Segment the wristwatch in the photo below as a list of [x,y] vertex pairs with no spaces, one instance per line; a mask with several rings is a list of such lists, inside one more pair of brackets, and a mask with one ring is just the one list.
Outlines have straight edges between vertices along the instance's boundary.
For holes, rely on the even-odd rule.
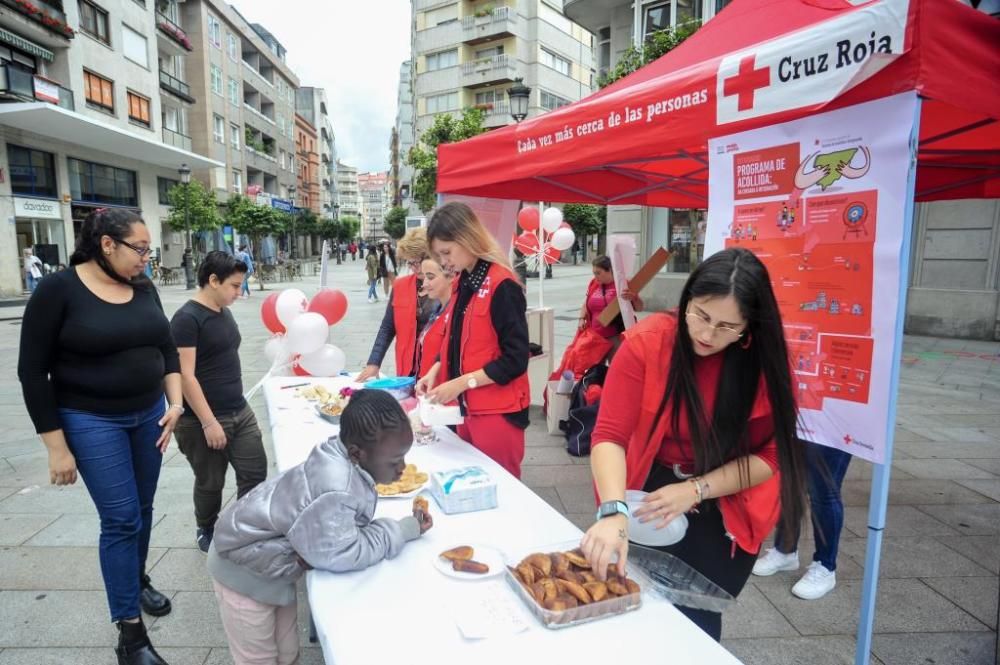
[[619,514],[622,514],[629,518],[630,512],[627,504],[623,501],[620,500],[601,502],[596,515],[596,520],[600,520],[607,517]]
[[168,410],[169,409],[173,408],[178,410],[180,415],[184,415],[186,411],[182,404],[171,404],[168,406]]
[[467,380],[467,389],[473,389],[477,388],[478,384],[477,380],[476,380],[475,376],[470,376]]

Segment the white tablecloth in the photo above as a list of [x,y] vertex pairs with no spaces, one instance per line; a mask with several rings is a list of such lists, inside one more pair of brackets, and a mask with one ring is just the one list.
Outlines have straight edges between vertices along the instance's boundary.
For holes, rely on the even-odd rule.
[[[675,607],[651,593],[644,593],[639,611],[558,630],[545,629],[518,601],[509,605],[528,628],[524,631],[478,639],[465,639],[455,621],[480,601],[501,594],[502,577],[470,582],[454,580],[435,569],[432,563],[440,552],[459,544],[481,544],[515,556],[559,544],[580,542],[581,531],[498,465],[446,429],[440,429],[438,443],[413,447],[406,459],[426,472],[474,463],[483,467],[497,480],[499,509],[447,516],[430,500],[435,527],[415,542],[409,543],[397,558],[354,573],[309,572],[307,579],[309,602],[327,664],[346,665],[440,663],[444,657],[457,665],[488,663],[526,665],[547,662],[573,663],[598,662],[620,665],[640,662],[703,665],[738,665],[739,661],[685,618]],[[313,447],[338,431],[336,427],[318,418],[309,406],[281,386],[305,382],[299,377],[282,377],[269,380],[264,386],[277,464],[280,471],[303,461]],[[381,499],[376,515],[398,517],[410,514],[411,500]],[[347,379],[317,379],[332,390],[348,385]]]

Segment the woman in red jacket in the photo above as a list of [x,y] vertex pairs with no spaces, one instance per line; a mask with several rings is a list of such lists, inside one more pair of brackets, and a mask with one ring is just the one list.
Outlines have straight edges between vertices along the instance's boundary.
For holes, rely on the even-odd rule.
[[[626,332],[605,381],[590,462],[601,503],[596,523],[587,531],[581,546],[596,571],[604,571],[615,554],[622,573],[628,550],[628,509],[623,502],[626,488],[651,492],[634,516],[643,521],[656,520],[659,527],[687,512],[689,527],[682,541],[663,549],[680,558],[735,597],[750,575],[762,542],[781,517],[788,534],[801,522],[804,510],[804,452],[796,437],[796,410],[781,318],[766,268],[750,251],[730,248],[709,257],[693,272],[681,293],[678,314],[655,314]],[[678,608],[717,641],[721,634],[721,614],[682,607]]]
[[430,248],[437,256],[442,267],[456,275],[445,332],[438,361],[418,383],[416,391],[440,403],[458,402],[464,417],[464,424],[458,427],[458,434],[518,478],[524,453],[524,431],[527,427],[530,392],[526,373],[529,356],[525,293],[513,273],[506,255],[468,206],[454,201],[440,207],[431,218],[427,232]]
[[451,273],[444,270],[435,259],[428,258],[423,261],[421,266],[422,288],[421,294],[438,304],[428,321],[418,335],[416,365],[418,378],[425,376],[437,361],[447,329],[448,315],[448,306],[452,293],[453,277]]

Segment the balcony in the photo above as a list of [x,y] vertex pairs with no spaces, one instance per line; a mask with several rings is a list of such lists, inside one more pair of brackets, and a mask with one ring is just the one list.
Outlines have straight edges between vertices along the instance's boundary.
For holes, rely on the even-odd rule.
[[516,11],[510,7],[499,7],[487,12],[481,16],[477,15],[467,16],[462,19],[463,33],[463,42],[472,45],[496,39],[513,36],[517,18]]
[[[267,89],[273,89],[274,87],[273,83],[269,80],[257,69],[245,60],[243,60],[243,65],[244,77],[250,79],[251,85],[259,90],[264,89],[261,85],[266,86]],[[262,84],[258,86],[258,81]]]
[[268,117],[249,104],[244,101],[244,108],[255,116],[263,120],[272,126],[275,126],[276,124],[274,120]]
[[192,151],[192,138],[179,132],[173,131],[163,126],[162,131],[162,137],[165,144],[190,152]]
[[563,11],[566,17],[596,35],[600,29],[613,23],[612,14],[620,3],[614,0],[564,0]]
[[483,125],[490,128],[494,128],[506,125],[513,122],[510,112],[509,104],[506,102],[496,102],[489,104],[477,104],[472,108],[483,108],[485,115]]
[[505,54],[464,63],[462,64],[461,85],[470,88],[479,88],[513,81],[517,75],[513,58]]
[[193,46],[185,31],[164,14],[157,12],[156,22],[157,21],[158,34],[166,36],[168,38],[159,40],[172,55],[186,55],[186,52],[193,52]]
[[[56,35],[63,39],[54,43],[50,42],[46,45],[65,47],[68,43],[64,40],[71,39],[75,36],[75,31],[67,22],[62,2],[58,0],[33,0],[29,2],[25,0],[0,0],[0,4],[5,5],[24,17],[34,25],[40,26],[47,35]],[[26,37],[36,38],[36,35],[27,34]],[[39,41],[47,41],[40,38]]]
[[0,96],[9,97],[19,101],[42,101],[54,104],[71,111],[75,110],[74,99],[72,91],[52,81],[3,63],[0,67]]
[[195,103],[196,100],[190,95],[190,86],[184,82],[164,71],[160,69],[159,74],[159,82],[161,88],[190,103]]
[[253,148],[248,145],[245,148],[246,155],[245,164],[249,167],[258,169],[272,175],[277,175],[277,160],[272,156]]

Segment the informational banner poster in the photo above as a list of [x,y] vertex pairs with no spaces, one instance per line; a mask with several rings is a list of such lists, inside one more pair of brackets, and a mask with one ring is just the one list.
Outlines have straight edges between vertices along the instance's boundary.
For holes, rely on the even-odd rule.
[[606,242],[608,255],[611,261],[614,281],[622,318],[626,329],[631,328],[636,322],[636,315],[631,301],[625,299],[622,295],[628,287],[628,282],[634,271],[636,251],[635,236],[623,234],[613,234],[608,236]]
[[730,247],[749,248],[767,265],[783,319],[801,420],[800,434],[804,439],[839,448],[876,463],[884,463],[900,281],[901,255],[908,171],[912,156],[909,140],[915,117],[916,97],[911,92],[786,123],[710,140],[709,217],[705,255]]

